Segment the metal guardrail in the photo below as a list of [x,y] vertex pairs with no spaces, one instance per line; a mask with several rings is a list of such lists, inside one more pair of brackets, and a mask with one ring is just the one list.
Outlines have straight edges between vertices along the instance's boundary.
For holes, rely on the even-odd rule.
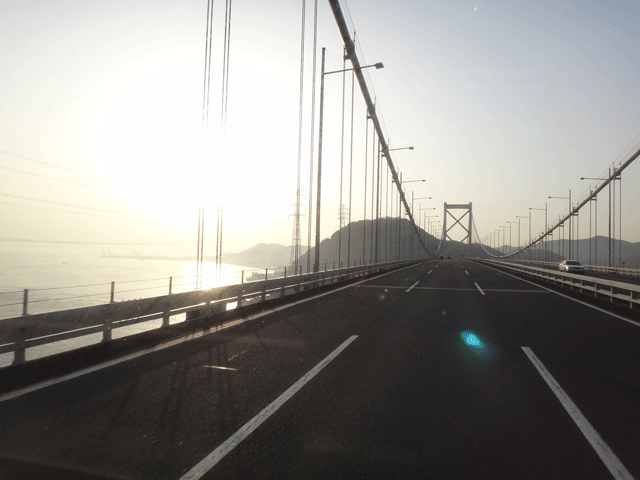
[[[627,276],[640,277],[640,269],[623,268],[592,265],[583,265],[586,271],[601,273],[606,273]],[[513,259],[510,263],[514,263],[526,265],[537,265],[549,267],[557,269],[560,262],[551,262],[527,260],[518,261]]]
[[14,352],[13,365],[24,363],[26,359],[26,349],[32,347],[102,332],[102,342],[112,341],[112,330],[153,320],[162,319],[162,328],[169,326],[171,316],[186,313],[186,321],[227,311],[227,304],[236,304],[236,308],[281,297],[295,293],[415,263],[415,260],[349,267],[341,269],[252,282],[160,296],[71,309],[16,317],[0,320],[0,354]]
[[638,269],[622,268],[612,267],[598,266],[588,265],[584,267],[586,270],[595,272],[604,273],[609,273],[628,276],[634,276],[640,277],[640,270]]
[[557,285],[561,285],[584,294],[588,294],[596,298],[606,298],[611,302],[620,303],[632,309],[640,308],[640,286],[632,284],[597,278],[584,275],[573,274],[556,271],[509,262],[481,259],[474,259],[480,263],[485,263],[497,266]]

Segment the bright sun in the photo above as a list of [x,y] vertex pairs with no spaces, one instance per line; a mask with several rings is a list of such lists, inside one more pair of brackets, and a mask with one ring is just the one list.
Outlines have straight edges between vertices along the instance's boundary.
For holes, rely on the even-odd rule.
[[[254,212],[260,208],[265,208],[280,195],[286,204],[271,210],[279,210],[286,219],[292,181],[283,178],[283,169],[278,166],[284,159],[277,146],[270,146],[269,142],[282,142],[264,130],[253,127],[246,123],[258,120],[251,100],[234,99],[233,108],[242,113],[239,128],[229,129],[225,135],[219,134],[219,111],[216,111],[207,135],[202,133],[202,107],[201,90],[185,88],[185,71],[192,71],[193,76],[199,67],[192,65],[170,65],[163,68],[120,83],[120,87],[104,103],[99,136],[99,153],[104,169],[122,191],[121,199],[128,209],[140,214],[157,218],[169,225],[183,226],[192,230],[199,205],[204,204],[208,212],[215,212],[218,204],[224,200],[226,210],[232,206],[236,212]],[[285,125],[286,119],[278,117],[286,112],[272,112],[271,120]],[[225,225],[232,226],[229,222],[243,222],[239,215],[237,219],[225,217]],[[259,192],[263,199],[257,204],[254,192]]]

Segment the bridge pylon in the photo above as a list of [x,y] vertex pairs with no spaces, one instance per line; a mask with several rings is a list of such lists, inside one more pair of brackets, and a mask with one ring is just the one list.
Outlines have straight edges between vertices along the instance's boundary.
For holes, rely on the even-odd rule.
[[[468,255],[470,255],[470,250],[472,239],[472,228],[473,224],[472,207],[472,203],[464,204],[447,204],[445,201],[444,205],[443,224],[443,240],[445,241],[449,240],[454,241],[447,233],[457,225],[460,225],[465,230],[466,235],[460,243],[467,241],[468,247]],[[451,210],[465,210],[459,218],[449,211]],[[447,216],[450,215],[454,221],[450,226],[447,226]],[[468,214],[468,228],[461,222]]]

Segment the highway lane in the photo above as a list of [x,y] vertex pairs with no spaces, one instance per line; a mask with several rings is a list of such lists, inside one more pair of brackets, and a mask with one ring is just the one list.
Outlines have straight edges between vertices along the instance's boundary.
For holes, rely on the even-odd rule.
[[352,337],[357,336],[321,370],[204,474],[203,478],[396,477],[430,476],[437,478],[612,478],[608,470],[521,348],[527,346],[534,352],[623,464],[638,479],[639,475],[640,419],[637,409],[640,387],[639,328],[526,282],[471,261],[432,261],[352,286],[197,340],[11,400],[0,402],[0,470],[3,478],[180,478]]
[[[487,288],[485,299],[477,293],[457,266],[443,262],[427,276],[423,273],[419,285],[409,291],[389,281],[361,289],[361,297],[388,303],[388,309],[377,335],[362,335],[338,362],[341,368],[331,370],[315,393],[310,389],[277,413],[272,424],[275,431],[265,428],[241,445],[217,467],[223,476],[254,476],[244,468],[256,454],[265,459],[265,466],[270,476],[296,477],[322,471],[333,477],[387,478],[391,476],[410,478],[415,476],[489,478],[609,478],[607,471],[523,354],[519,345],[541,326],[537,315],[514,314],[518,321],[515,325],[508,310],[497,316],[481,304],[509,304],[519,312],[523,296],[550,296],[552,304],[564,299],[526,284],[499,283],[498,277],[475,265],[466,265],[466,271]],[[639,429],[636,421],[635,428],[608,432],[611,436],[624,438],[623,433],[634,432],[636,444],[621,446],[633,464]],[[472,348],[461,341],[461,332],[474,332],[485,348]],[[332,401],[319,407],[316,398],[321,393]],[[301,462],[291,462],[291,451],[307,459]],[[400,286],[410,288],[416,277],[399,282]],[[637,419],[634,405],[626,405],[628,414]],[[345,376],[358,381],[345,387]],[[269,438],[278,438],[278,443],[269,445]],[[417,297],[408,302],[408,294]],[[287,438],[277,432],[287,432]]]

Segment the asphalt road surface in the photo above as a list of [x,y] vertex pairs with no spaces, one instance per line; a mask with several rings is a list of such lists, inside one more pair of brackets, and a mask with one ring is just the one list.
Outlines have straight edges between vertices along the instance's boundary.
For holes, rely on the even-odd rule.
[[394,478],[587,479],[640,477],[640,327],[526,281],[470,261],[438,260],[392,272],[271,312],[250,317],[217,332],[25,393],[0,396],[0,479],[21,479],[342,478]]

